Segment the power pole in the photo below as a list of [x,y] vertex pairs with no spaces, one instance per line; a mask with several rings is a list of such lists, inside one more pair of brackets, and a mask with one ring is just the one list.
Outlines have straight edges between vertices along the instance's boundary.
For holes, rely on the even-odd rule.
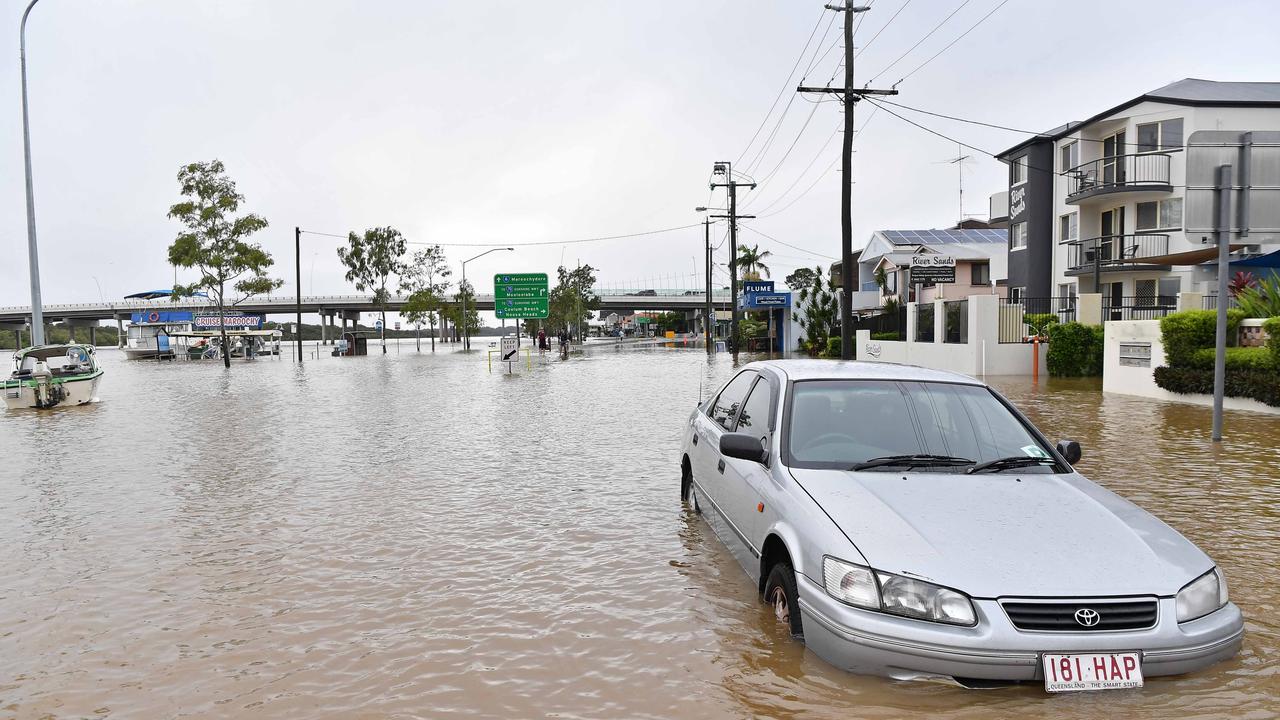
[[841,95],[844,115],[844,126],[842,168],[842,242],[841,265],[842,273],[841,302],[841,357],[845,360],[852,360],[854,356],[853,337],[852,298],[854,279],[852,240],[852,215],[851,196],[852,174],[852,145],[854,130],[854,109],[857,101],[866,95],[898,95],[896,89],[878,90],[854,87],[854,58],[853,33],[854,15],[869,10],[870,6],[855,6],[851,0],[846,0],[843,5],[823,5],[827,9],[844,13],[845,82],[840,88],[799,86],[796,91],[804,93],[824,93]]
[[[296,297],[295,309],[296,313],[296,335],[297,361],[300,365],[303,361],[302,320],[300,254],[300,241],[301,231],[299,227],[295,226],[295,251]],[[322,330],[324,325],[324,318],[322,314],[321,323]]]
[[707,352],[710,356],[713,352],[713,337],[716,320],[712,297],[713,287],[713,280],[712,276],[713,260],[710,230],[710,217],[704,218],[705,242],[706,276],[706,286],[704,330]]
[[738,334],[739,313],[737,303],[737,255],[736,226],[738,218],[748,218],[753,216],[738,215],[736,209],[736,191],[739,186],[747,187],[752,189],[756,188],[756,183],[741,183],[733,179],[731,162],[716,162],[713,167],[713,175],[724,175],[725,183],[717,183],[713,181],[710,185],[711,188],[724,187],[728,188],[729,204],[729,212],[727,216],[711,216],[715,217],[725,217],[729,220],[730,260],[730,286],[732,307],[730,329],[730,345],[735,365],[739,356]]

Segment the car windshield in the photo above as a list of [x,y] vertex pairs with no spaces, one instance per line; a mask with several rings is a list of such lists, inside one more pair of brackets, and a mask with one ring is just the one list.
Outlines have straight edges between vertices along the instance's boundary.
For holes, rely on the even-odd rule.
[[[869,464],[868,470],[900,471],[905,466],[937,472],[964,472],[970,464],[1008,458],[1048,458],[1052,455],[990,390],[980,386],[947,383],[864,380],[799,381],[793,385],[787,440],[788,464],[794,467],[851,469],[856,465]],[[1020,473],[1055,473],[1054,464],[1035,465],[1015,462]],[[870,462],[895,457],[898,461]]]

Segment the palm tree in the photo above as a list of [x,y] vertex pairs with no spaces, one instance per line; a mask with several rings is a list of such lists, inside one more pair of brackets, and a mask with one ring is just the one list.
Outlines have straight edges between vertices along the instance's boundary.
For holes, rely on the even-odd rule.
[[736,264],[743,274],[743,280],[758,280],[762,277],[771,277],[770,269],[762,260],[772,255],[769,250],[760,251],[757,245],[743,245],[738,247],[738,256]]

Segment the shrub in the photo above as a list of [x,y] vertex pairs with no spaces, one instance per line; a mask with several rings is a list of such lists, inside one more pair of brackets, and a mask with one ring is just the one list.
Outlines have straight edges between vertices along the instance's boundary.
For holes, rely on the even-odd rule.
[[1248,318],[1266,318],[1274,316],[1280,316],[1280,276],[1263,277],[1250,286],[1243,288],[1235,295],[1238,306]]
[[888,341],[897,341],[902,339],[897,331],[886,331],[884,332],[877,332],[871,333],[871,340]]
[[1266,342],[1266,346],[1270,351],[1274,362],[1277,368],[1280,368],[1280,316],[1267,319],[1263,324],[1263,329],[1269,336]]
[[1045,337],[1049,334],[1051,327],[1059,322],[1058,316],[1053,313],[1028,313],[1023,315],[1023,323],[1028,326],[1034,336]]
[[[1225,377],[1225,396],[1250,398],[1271,406],[1280,407],[1280,374],[1272,370],[1228,370]],[[1157,385],[1166,390],[1180,394],[1213,394],[1213,371],[1197,368],[1179,368],[1162,366],[1155,369],[1154,378]]]
[[840,336],[828,337],[825,352],[823,356],[831,358],[840,358],[842,349],[841,347],[842,339]]
[[1060,323],[1048,323],[1049,346],[1046,358],[1049,373],[1053,376],[1097,376],[1102,375],[1104,338],[1104,328],[1099,325],[1088,325],[1076,322]]
[[[1276,371],[1277,366],[1274,360],[1270,349],[1263,347],[1228,347],[1226,351],[1226,367],[1230,370],[1238,369],[1243,370]],[[1190,363],[1187,367],[1198,369],[1204,369],[1213,370],[1216,357],[1216,348],[1201,348],[1193,352]]]
[[[1160,324],[1165,356],[1170,367],[1189,367],[1193,361],[1193,356],[1196,350],[1215,347],[1217,310],[1188,310],[1171,314],[1161,319]],[[1235,346],[1239,323],[1245,316],[1242,311],[1235,309],[1228,309],[1228,320],[1227,345]]]

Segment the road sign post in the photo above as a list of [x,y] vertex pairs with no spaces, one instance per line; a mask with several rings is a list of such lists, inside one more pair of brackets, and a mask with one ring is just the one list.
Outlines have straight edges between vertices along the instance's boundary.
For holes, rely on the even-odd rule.
[[548,317],[549,303],[548,276],[544,273],[500,273],[494,275],[495,301],[495,316],[500,319],[540,319]]

